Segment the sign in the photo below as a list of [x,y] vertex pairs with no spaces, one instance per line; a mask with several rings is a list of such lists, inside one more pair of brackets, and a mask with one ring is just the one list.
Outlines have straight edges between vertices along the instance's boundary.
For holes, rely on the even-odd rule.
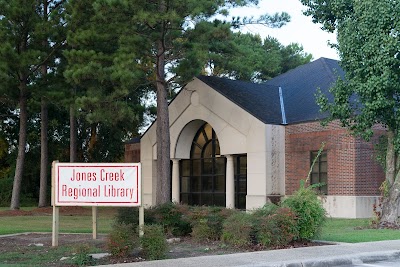
[[55,163],[55,197],[55,206],[141,206],[141,167],[140,163]]

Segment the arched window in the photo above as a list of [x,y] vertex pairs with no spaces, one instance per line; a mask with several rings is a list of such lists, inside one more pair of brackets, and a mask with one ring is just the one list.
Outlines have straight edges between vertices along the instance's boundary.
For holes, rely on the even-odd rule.
[[226,181],[225,173],[226,159],[220,156],[220,149],[218,140],[215,132],[209,124],[205,123],[197,132],[193,140],[191,148],[191,156],[190,160],[181,160],[181,180],[180,182],[181,202],[192,205],[208,205],[225,206],[225,179]]

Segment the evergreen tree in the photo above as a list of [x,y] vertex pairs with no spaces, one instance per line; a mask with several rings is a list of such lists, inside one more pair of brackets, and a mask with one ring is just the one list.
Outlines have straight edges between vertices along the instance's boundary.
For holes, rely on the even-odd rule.
[[[54,41],[50,43],[51,39],[47,31],[53,27],[52,20],[44,21],[44,4],[49,5],[54,5],[54,13],[63,1],[52,1],[48,2],[29,0],[24,1],[20,0],[14,1],[0,1],[0,37],[2,41],[0,45],[0,62],[2,62],[0,69],[0,76],[3,78],[0,86],[7,98],[14,99],[18,99],[18,107],[15,108],[19,115],[19,127],[18,154],[16,162],[12,196],[10,208],[19,210],[21,185],[24,169],[25,153],[27,138],[28,106],[28,100],[31,96],[34,85],[37,79],[41,74],[41,66],[46,65],[50,61],[54,52],[61,44]],[[45,40],[48,41],[48,45],[44,45]]]

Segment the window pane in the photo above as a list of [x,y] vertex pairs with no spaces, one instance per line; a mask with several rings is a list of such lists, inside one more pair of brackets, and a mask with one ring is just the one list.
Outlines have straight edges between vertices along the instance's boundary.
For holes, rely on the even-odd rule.
[[193,175],[196,176],[200,176],[201,174],[201,160],[199,159],[195,159],[197,160],[192,160],[193,168]]
[[213,205],[213,194],[209,194],[205,193],[206,194],[202,194],[201,197],[201,204],[204,205]]
[[182,160],[180,161],[181,165],[181,175],[184,176],[189,176],[190,174],[190,160]]
[[201,146],[199,147],[203,147],[206,142],[206,138],[205,140],[203,133],[202,135],[202,132],[200,132],[196,140],[193,140],[199,145]]
[[191,157],[194,158],[201,158],[201,148],[200,148],[195,144],[193,144],[192,149],[192,153]]
[[312,173],[318,173],[319,171],[319,166],[317,161],[313,166],[312,171]]
[[225,164],[225,158],[215,158],[216,166],[216,168],[214,174],[225,174],[226,165]]
[[236,197],[238,198],[237,203],[238,203],[236,208],[241,209],[245,209],[246,207],[246,195],[244,194],[237,194]]
[[213,156],[212,146],[212,142],[208,142],[203,149],[203,153],[202,158],[212,158]]
[[216,138],[215,143],[215,154],[216,156],[220,156],[220,149],[219,142]]
[[311,177],[311,184],[314,184],[319,183],[319,175],[317,174],[312,174]]
[[218,194],[214,194],[214,203],[212,203],[216,206],[222,206],[222,207],[226,206],[225,202],[226,204],[225,194],[220,194],[216,193]]
[[213,159],[211,158],[207,159],[204,159],[203,162],[203,170],[202,174],[213,174]]
[[240,168],[239,173],[242,174],[247,174],[247,156],[240,156],[239,159],[240,164]]
[[191,205],[201,205],[200,200],[200,194],[193,193],[191,196],[192,200],[191,201]]
[[214,187],[215,192],[225,192],[225,185],[226,181],[225,180],[225,176],[221,175],[215,177],[215,189]]
[[212,192],[213,186],[213,177],[211,176],[205,176],[203,177],[202,178],[202,192]]
[[325,173],[321,173],[320,176],[320,181],[321,183],[325,183],[326,185],[327,181],[327,174]]
[[325,151],[326,152],[322,152],[320,156],[320,161],[327,161],[327,152]]
[[321,162],[320,165],[320,172],[325,173],[327,173],[327,162]]
[[190,183],[190,177],[182,177],[181,180],[181,192],[184,193],[190,192],[189,181]]
[[212,138],[212,127],[207,123],[206,125],[205,123],[204,130],[207,136],[208,140],[211,140]]
[[195,177],[191,177],[191,192],[199,192],[201,191],[201,187],[199,186],[201,186],[200,179],[202,177],[197,176],[193,176]]
[[187,194],[182,193],[180,197],[181,198],[180,201],[185,204],[189,204],[189,195]]
[[239,189],[238,193],[247,193],[247,181],[244,179],[240,179],[239,182]]

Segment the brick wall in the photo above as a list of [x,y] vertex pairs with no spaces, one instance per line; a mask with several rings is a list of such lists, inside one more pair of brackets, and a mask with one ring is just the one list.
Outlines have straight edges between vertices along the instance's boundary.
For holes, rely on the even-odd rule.
[[358,196],[379,194],[379,186],[384,179],[384,174],[380,166],[375,162],[373,145],[382,132],[380,128],[371,143],[367,143],[358,138],[351,136],[345,128],[340,127],[339,122],[332,122],[326,127],[321,126],[320,122],[310,122],[286,126],[285,145],[286,194],[290,194],[295,190],[299,188],[300,180],[304,180],[307,176],[309,171],[311,161],[310,156],[310,151],[318,151],[322,142],[326,143],[324,150],[327,152],[328,162],[328,195],[354,195]]
[[125,144],[125,148],[124,161],[127,163],[136,163],[140,162],[140,141],[138,142],[129,142]]

